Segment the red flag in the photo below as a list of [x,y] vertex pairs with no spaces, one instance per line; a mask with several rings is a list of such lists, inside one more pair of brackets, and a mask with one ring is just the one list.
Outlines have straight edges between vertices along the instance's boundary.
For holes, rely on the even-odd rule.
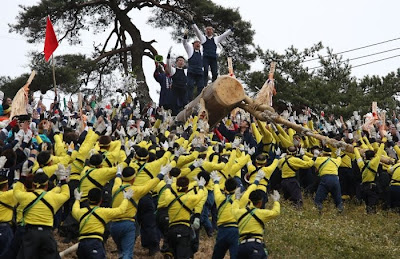
[[47,18],[46,31],[45,40],[44,51],[46,63],[48,61],[51,56],[58,46],[58,41],[55,34],[52,24],[48,15]]

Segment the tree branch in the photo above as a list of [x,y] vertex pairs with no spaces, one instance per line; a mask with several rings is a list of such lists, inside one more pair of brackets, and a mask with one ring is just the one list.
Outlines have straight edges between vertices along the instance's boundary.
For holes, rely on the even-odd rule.
[[69,33],[74,30],[78,22],[78,16],[77,18],[79,10],[80,9],[77,9],[74,14],[74,19],[75,17],[74,23],[72,27],[73,28],[68,29],[64,35],[64,37],[63,35],[59,41],[60,44],[64,38],[66,38]]
[[117,49],[106,52],[105,52],[95,59],[92,61],[96,63],[103,59],[103,58],[111,56],[119,53],[126,52],[131,50],[131,46],[129,46],[129,47]]
[[148,42],[143,42],[144,44],[144,50],[149,50],[152,54],[154,56],[158,54],[158,51],[152,46],[152,42],[153,43],[157,42],[154,40],[152,40]]
[[93,6],[101,4],[107,4],[107,1],[103,0],[93,0],[95,1],[82,2],[84,3],[77,4],[75,5],[79,8],[81,8],[89,6]]
[[184,19],[190,21],[191,19],[191,17],[187,14],[178,10],[175,7],[171,6],[167,1],[167,4],[160,4],[158,1],[152,0],[147,1],[152,4],[154,6],[156,6],[160,8],[174,13],[178,15]]

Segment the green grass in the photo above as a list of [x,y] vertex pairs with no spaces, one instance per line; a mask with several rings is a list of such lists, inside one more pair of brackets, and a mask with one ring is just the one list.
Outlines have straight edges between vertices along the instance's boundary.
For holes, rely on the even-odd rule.
[[[367,216],[364,206],[351,203],[345,204],[345,209],[342,214],[338,214],[331,200],[325,202],[322,215],[315,209],[311,198],[305,198],[303,210],[296,210],[289,202],[281,201],[281,215],[275,219],[267,223],[265,230],[266,235],[265,240],[269,253],[269,258],[351,258],[400,258],[400,214],[378,210],[377,214]],[[195,255],[195,259],[210,259],[215,242],[215,236],[209,239],[202,229],[201,233],[199,250]],[[147,256],[147,251],[140,246],[140,238],[136,241],[135,258],[163,258],[160,253],[153,257]],[[111,238],[106,243],[107,258],[117,258],[116,247]],[[63,250],[72,244],[63,244],[59,241],[59,251]],[[75,253],[66,258],[76,258]],[[229,258],[229,252],[224,258]]]
[[331,201],[325,203],[323,213],[320,215],[314,207],[311,199],[305,199],[303,210],[297,210],[287,202],[281,202],[281,216],[266,224],[266,245],[268,249],[270,258],[382,258],[400,258],[400,218],[399,214],[380,210],[376,215],[367,215],[364,206],[359,206],[351,203],[345,204],[345,209],[342,214],[338,214]]

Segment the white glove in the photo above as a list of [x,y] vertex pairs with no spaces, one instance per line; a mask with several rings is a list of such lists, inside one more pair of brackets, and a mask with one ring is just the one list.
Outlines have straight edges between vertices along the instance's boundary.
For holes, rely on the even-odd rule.
[[196,159],[198,160],[194,161],[193,166],[196,168],[201,167],[203,165],[204,161],[203,159]]
[[23,129],[19,130],[17,134],[15,134],[15,140],[18,140],[16,141],[21,142],[23,140],[24,136],[24,134],[25,134],[23,130],[21,130]]
[[274,189],[273,194],[271,194],[271,198],[275,203],[275,201],[279,201],[280,199],[280,195],[278,191],[276,189],[275,191]]
[[241,198],[243,194],[240,189],[241,188],[236,188],[235,192],[235,196],[236,200],[240,200],[240,198]]
[[320,151],[317,149],[316,148],[313,152],[314,157],[318,157],[320,155]]
[[179,147],[178,152],[179,150],[179,155],[183,155],[186,151],[184,147]]
[[14,173],[14,180],[19,180],[20,178],[20,170],[15,170]]
[[123,165],[122,164],[118,164],[117,166],[117,170],[116,175],[119,176],[117,175],[122,175],[123,167]]
[[341,148],[338,148],[335,153],[337,157],[340,157],[341,153]]
[[[95,130],[99,132],[100,133],[101,133],[106,129],[106,125],[104,121],[102,121],[96,126]],[[71,126],[72,124],[72,119],[71,121]]]
[[192,227],[196,230],[200,228],[200,219],[197,217],[196,217],[193,222],[192,225]]
[[61,177],[64,176],[66,170],[63,164],[58,164],[58,168],[56,172],[55,171],[55,175],[56,175],[58,180],[61,180]]
[[276,156],[280,156],[282,153],[281,149],[278,147],[275,152]]
[[166,164],[165,166],[161,166],[160,173],[160,174],[164,176],[169,173],[172,168],[172,165],[170,164]]
[[165,175],[164,178],[164,180],[167,185],[171,185],[173,181],[171,176],[170,178],[168,175]]
[[255,177],[255,181],[260,182],[265,176],[265,172],[261,169],[259,169]]
[[168,142],[166,140],[163,144],[162,142],[161,145],[164,150],[168,150],[169,146]]
[[175,140],[172,140],[168,142],[170,148],[173,148],[174,146]]
[[29,167],[28,166],[28,161],[30,160],[26,160],[23,164],[21,174],[21,176],[27,176],[30,172],[32,168],[33,165]]
[[206,182],[206,180],[202,177],[199,178],[197,182],[199,187],[201,188],[205,186]]
[[112,126],[110,125],[108,125],[106,129],[106,133],[105,134],[106,136],[110,136],[112,133]]
[[191,143],[191,146],[194,147],[199,147],[200,143],[199,145],[199,141],[197,137],[195,139],[194,137]]
[[31,130],[29,130],[24,134],[23,140],[26,144],[27,143],[32,139],[33,134]]
[[305,152],[304,148],[300,148],[299,154],[302,156],[306,155],[305,154]]
[[132,147],[128,148],[125,150],[125,152],[127,157],[129,157],[134,150],[134,148]]
[[8,159],[4,156],[1,156],[0,159],[0,168],[1,170],[4,166],[7,160]]
[[233,142],[232,143],[232,147],[233,149],[239,147],[241,140],[239,138],[235,138]]
[[248,149],[248,154],[251,156],[255,153],[256,149],[255,151],[255,147],[251,147],[253,148]]
[[77,187],[74,191],[74,195],[75,199],[76,200],[80,201],[82,197],[83,192],[79,192],[78,188]]
[[71,172],[71,165],[69,165],[64,172],[64,174],[61,178],[60,180],[62,181],[65,180],[69,179]]
[[213,181],[215,184],[215,182],[219,182],[221,178],[222,177],[218,175],[217,170],[216,172],[215,170],[211,172],[210,177]]
[[124,199],[128,199],[128,200],[132,198],[134,192],[133,190],[129,188],[128,190],[127,188],[127,190],[123,192]]
[[72,153],[74,150],[74,144],[72,141],[68,146],[68,153]]

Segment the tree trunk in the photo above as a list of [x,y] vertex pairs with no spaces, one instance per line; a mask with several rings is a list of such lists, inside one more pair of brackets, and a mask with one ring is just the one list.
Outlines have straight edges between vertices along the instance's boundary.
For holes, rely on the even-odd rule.
[[201,99],[205,100],[204,101],[205,107],[208,113],[208,122],[211,128],[214,126],[234,108],[242,101],[244,100],[246,96],[242,85],[238,80],[232,77],[224,75],[217,78],[217,80],[205,87],[200,95],[199,95],[191,102],[177,115],[176,120],[179,121],[185,121],[189,118],[192,113],[196,111],[201,103]]
[[145,47],[144,46],[144,42],[142,41],[140,32],[137,28],[131,21],[130,17],[124,12],[120,9],[116,1],[110,1],[110,7],[114,12],[117,18],[124,30],[128,33],[132,40],[131,51],[131,59],[132,71],[137,81],[136,95],[140,103],[141,107],[147,104],[151,99],[149,93],[149,89],[147,85],[145,76],[144,74],[142,60]]

